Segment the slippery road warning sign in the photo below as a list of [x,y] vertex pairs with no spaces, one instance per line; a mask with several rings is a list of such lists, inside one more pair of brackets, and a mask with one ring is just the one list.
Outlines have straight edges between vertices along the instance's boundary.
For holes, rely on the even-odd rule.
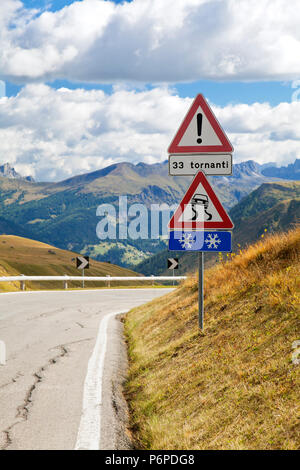
[[172,217],[169,223],[169,230],[179,230],[183,231],[188,230],[205,230],[218,229],[229,230],[233,229],[233,224],[203,172],[198,172],[178,207]]
[[221,127],[204,97],[200,94],[198,94],[177,132],[168,150],[169,154],[180,154],[225,153],[233,153],[233,148],[223,129]]

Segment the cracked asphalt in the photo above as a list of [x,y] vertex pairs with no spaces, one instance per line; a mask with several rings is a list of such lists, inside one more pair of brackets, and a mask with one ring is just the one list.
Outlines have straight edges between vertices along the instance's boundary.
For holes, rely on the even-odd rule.
[[[0,366],[0,450],[63,450],[74,449],[76,442],[83,409],[83,393],[89,360],[94,350],[100,322],[107,314],[128,310],[167,293],[171,289],[107,289],[103,290],[35,292],[11,294],[0,294],[0,340],[5,342],[7,351],[6,366]],[[108,335],[103,372],[101,418],[101,428],[99,449],[129,449],[131,445],[130,436],[126,429],[128,414],[127,407],[122,392],[122,385],[126,376],[127,358],[122,325],[119,316],[110,318],[108,325]]]

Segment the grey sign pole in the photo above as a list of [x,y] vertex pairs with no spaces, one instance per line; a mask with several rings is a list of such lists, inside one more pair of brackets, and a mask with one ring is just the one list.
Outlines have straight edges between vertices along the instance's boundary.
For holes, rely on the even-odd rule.
[[87,256],[78,256],[76,259],[76,265],[77,269],[81,269],[82,271],[82,288],[85,288],[85,283],[84,278],[85,268],[88,269],[89,269],[89,257]]
[[202,331],[204,328],[204,254],[203,252],[199,252],[198,257],[198,308],[199,315],[198,317],[199,327]]

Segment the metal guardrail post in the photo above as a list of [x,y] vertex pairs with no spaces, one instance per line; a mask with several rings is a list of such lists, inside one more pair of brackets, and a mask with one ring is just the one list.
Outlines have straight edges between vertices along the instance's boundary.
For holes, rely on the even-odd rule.
[[[25,291],[26,289],[25,280],[21,280],[20,283],[20,287],[21,291]],[[25,275],[20,275],[23,276]]]
[[106,277],[108,278],[107,285],[109,289],[111,286],[110,277],[112,276],[108,275]]
[[154,286],[154,275],[151,275],[152,279],[152,286]]
[[[68,283],[67,279],[63,281],[64,287],[64,289],[68,289]],[[67,276],[66,274],[65,276]]]

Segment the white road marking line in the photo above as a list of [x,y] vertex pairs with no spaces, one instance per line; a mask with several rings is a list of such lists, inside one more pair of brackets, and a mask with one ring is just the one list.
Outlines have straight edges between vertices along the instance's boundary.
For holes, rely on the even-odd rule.
[[76,443],[75,450],[100,450],[101,428],[102,387],[103,374],[107,342],[107,332],[109,320],[119,314],[127,313],[127,311],[116,312],[108,314],[101,320],[99,327],[96,343],[91,357],[88,364],[88,369],[84,385],[83,402],[83,409]]

